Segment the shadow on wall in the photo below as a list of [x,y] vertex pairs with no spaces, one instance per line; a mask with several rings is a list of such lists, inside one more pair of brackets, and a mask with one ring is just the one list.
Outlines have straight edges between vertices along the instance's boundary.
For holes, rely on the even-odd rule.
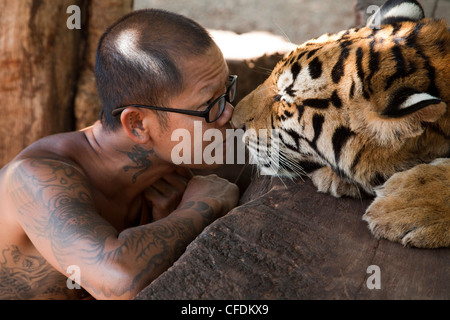
[[330,0],[236,0],[223,1],[191,0],[168,1],[164,0],[135,0],[135,9],[148,8],[159,8],[182,14],[195,20],[208,29],[225,30],[233,31],[240,34],[252,31],[265,31],[282,36],[294,43],[298,44],[327,32],[336,32],[349,27],[353,20],[353,8],[354,0],[342,0],[338,1]]
[[[367,8],[371,5],[382,5],[386,0],[297,0],[234,0],[222,1],[196,0],[179,0],[175,1],[159,0],[134,0],[134,9],[151,8],[159,8],[179,13],[194,19],[208,29],[225,30],[233,31],[239,34],[254,31],[266,31],[284,37],[293,43],[298,44],[326,33],[337,32],[355,25],[355,15],[354,8],[356,1],[362,8]],[[426,15],[430,16],[435,11],[435,18],[443,18],[448,20],[450,16],[450,0],[419,0],[425,10]],[[438,5],[434,8],[436,1]]]

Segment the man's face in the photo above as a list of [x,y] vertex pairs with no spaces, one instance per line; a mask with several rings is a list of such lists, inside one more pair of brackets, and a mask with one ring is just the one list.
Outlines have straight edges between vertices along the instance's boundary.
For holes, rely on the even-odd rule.
[[[226,107],[221,117],[215,122],[207,123],[204,118],[182,114],[172,113],[167,113],[168,121],[168,126],[157,134],[154,143],[154,148],[159,157],[169,162],[175,162],[183,157],[182,166],[193,168],[217,167],[219,157],[225,164],[226,129],[231,129],[230,121],[234,107],[227,103]],[[215,45],[202,56],[187,59],[179,64],[184,77],[185,89],[177,96],[172,98],[168,106],[172,108],[199,111],[205,110],[207,105],[226,92],[229,72],[228,67],[219,48]],[[211,154],[216,161],[212,166],[205,163],[207,157],[211,162]],[[213,135],[212,141],[206,141],[208,133]],[[209,129],[206,136],[203,134]],[[185,161],[188,157],[191,161]],[[220,134],[221,138],[217,139]]]

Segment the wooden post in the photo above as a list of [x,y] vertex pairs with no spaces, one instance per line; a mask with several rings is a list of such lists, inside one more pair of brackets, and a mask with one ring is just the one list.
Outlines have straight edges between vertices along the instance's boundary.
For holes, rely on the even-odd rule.
[[80,20],[81,29],[68,29],[67,21],[70,16],[67,12],[67,8],[71,5],[75,5],[82,10],[85,6],[86,0],[54,1],[23,0],[19,1],[0,0],[0,112],[0,167],[9,161],[24,148],[39,138],[54,133],[71,129],[73,122],[71,107],[74,97],[78,72],[78,63],[83,44],[83,24]]
[[[133,1],[105,0],[22,0],[18,1],[0,0],[0,157],[0,169],[23,149],[41,137],[60,132],[76,129],[76,119],[74,115],[74,103],[78,90],[78,96],[87,90],[83,85],[78,85],[78,79],[86,79],[86,69],[92,70],[97,41],[104,29],[117,18],[131,10]],[[89,90],[95,89],[95,85],[90,84]]]
[[101,105],[97,93],[94,76],[95,58],[98,42],[105,29],[126,14],[132,11],[133,7],[133,0],[91,0],[89,8],[89,23],[86,49],[83,60],[75,103],[75,107],[76,129],[81,129],[92,124],[97,120]]

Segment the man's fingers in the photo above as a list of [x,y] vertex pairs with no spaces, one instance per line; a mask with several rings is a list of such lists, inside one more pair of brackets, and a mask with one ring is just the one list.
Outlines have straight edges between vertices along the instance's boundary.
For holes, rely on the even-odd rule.
[[162,197],[162,195],[159,191],[152,187],[150,187],[146,189],[145,194],[145,198],[150,201],[152,200],[150,199],[158,199]]
[[194,175],[190,168],[177,167],[174,172],[175,172],[184,177],[188,179],[189,181]]
[[161,179],[152,184],[152,186],[148,189],[152,189],[152,188],[159,192],[160,195],[166,195],[166,196],[171,194],[177,192],[177,188],[171,184],[166,181],[166,180]]
[[[164,177],[160,180],[158,182],[162,181],[166,183],[165,184],[163,183],[162,182],[161,187],[167,187],[167,184],[168,185],[175,189],[179,192],[184,192],[185,189],[190,179],[175,173],[171,173]],[[159,182],[157,185],[160,186]]]
[[145,192],[145,199],[152,205],[153,211],[152,209],[153,218],[155,221],[167,216],[174,210],[175,210],[182,198],[191,177],[191,172],[183,168],[177,169],[153,183]]

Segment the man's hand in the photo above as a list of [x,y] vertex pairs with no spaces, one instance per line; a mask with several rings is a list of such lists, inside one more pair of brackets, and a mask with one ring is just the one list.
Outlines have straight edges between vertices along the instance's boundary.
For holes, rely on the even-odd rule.
[[195,176],[189,181],[180,204],[180,206],[191,201],[204,201],[208,203],[213,207],[216,219],[224,215],[236,206],[239,200],[239,188],[234,184],[225,179],[221,178],[216,175],[211,175],[207,176]]
[[178,207],[190,178],[192,177],[191,173],[186,169],[179,167],[175,171],[165,176],[157,181],[150,187],[146,191],[144,195],[147,202],[152,208],[152,215],[154,222],[165,217],[166,217]]

